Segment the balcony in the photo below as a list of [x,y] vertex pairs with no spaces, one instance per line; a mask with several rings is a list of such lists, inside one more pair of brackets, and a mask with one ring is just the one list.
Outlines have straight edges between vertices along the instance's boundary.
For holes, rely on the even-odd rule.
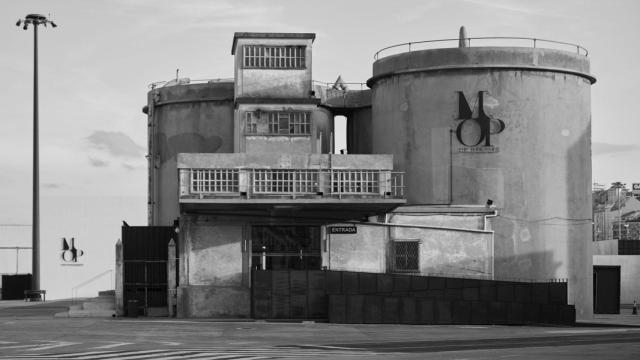
[[[281,215],[294,214],[298,217],[345,219],[381,214],[405,203],[403,173],[391,171],[392,159],[390,155],[328,155],[312,154],[308,155],[238,154],[180,154],[178,163],[180,187],[179,197],[182,210],[189,212],[198,212],[252,215]],[[285,169],[279,167],[287,165]]]

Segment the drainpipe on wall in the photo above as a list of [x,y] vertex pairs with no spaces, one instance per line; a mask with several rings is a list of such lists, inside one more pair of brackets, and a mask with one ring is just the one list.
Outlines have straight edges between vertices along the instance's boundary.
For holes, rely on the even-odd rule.
[[[495,281],[495,270],[494,272],[495,266],[495,234],[492,234],[491,258],[491,279]],[[484,230],[488,230],[487,229],[488,218],[491,218],[499,216],[498,211],[494,210],[493,214],[489,215],[485,215],[484,228]],[[493,230],[490,231],[493,233]]]

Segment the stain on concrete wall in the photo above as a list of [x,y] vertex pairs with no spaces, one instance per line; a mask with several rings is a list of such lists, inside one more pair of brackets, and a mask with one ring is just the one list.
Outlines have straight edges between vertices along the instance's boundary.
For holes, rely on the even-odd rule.
[[214,218],[203,216],[183,215],[181,219],[181,240],[184,244],[179,250],[179,255],[181,259],[181,281],[178,291],[178,317],[209,317],[216,316],[231,317],[235,316],[244,317],[249,316],[250,309],[249,296],[249,288],[244,279],[243,269],[249,271],[243,267],[244,253],[242,248],[243,234],[243,226],[239,224],[232,224],[216,222]]
[[171,225],[179,215],[178,205],[176,157],[178,153],[197,153],[232,152],[234,147],[233,124],[233,83],[209,83],[173,86],[152,90],[149,94],[149,145],[150,185],[151,225]]

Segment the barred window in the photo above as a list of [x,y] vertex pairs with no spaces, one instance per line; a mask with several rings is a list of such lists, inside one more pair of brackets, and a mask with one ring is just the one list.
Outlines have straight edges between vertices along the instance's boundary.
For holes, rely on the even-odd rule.
[[247,112],[245,116],[246,121],[245,132],[249,134],[280,135],[311,135],[311,117],[309,112],[263,112],[259,114],[256,112]]
[[257,133],[258,131],[258,117],[256,113],[252,112],[247,112],[246,114],[245,112],[246,122],[246,132],[249,133]]
[[305,69],[305,46],[273,46],[251,45],[245,45],[243,48],[243,64],[245,68],[285,69]]
[[393,270],[399,272],[419,272],[419,241],[415,240],[398,240],[393,242],[394,262]]

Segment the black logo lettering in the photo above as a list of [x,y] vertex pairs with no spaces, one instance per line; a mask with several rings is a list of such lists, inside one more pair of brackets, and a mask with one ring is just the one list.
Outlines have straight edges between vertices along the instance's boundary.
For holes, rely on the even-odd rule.
[[75,247],[75,239],[71,237],[71,245],[70,247],[66,238],[62,238],[62,250],[61,257],[63,261],[68,262],[78,262],[78,258],[83,255],[83,251]]
[[[457,120],[462,120],[458,125],[456,129],[456,136],[459,142],[465,146],[470,147],[475,147],[480,146],[481,142],[485,142],[482,146],[488,147],[492,146],[491,141],[491,135],[498,134],[502,132],[505,128],[505,123],[501,120],[496,118],[492,118],[487,115],[484,110],[484,101],[483,97],[484,91],[478,91],[478,117],[473,118],[473,113],[462,91],[459,91],[459,115]],[[471,140],[464,138],[463,130],[465,126],[474,126],[474,125],[479,127],[479,134],[475,143]]]

